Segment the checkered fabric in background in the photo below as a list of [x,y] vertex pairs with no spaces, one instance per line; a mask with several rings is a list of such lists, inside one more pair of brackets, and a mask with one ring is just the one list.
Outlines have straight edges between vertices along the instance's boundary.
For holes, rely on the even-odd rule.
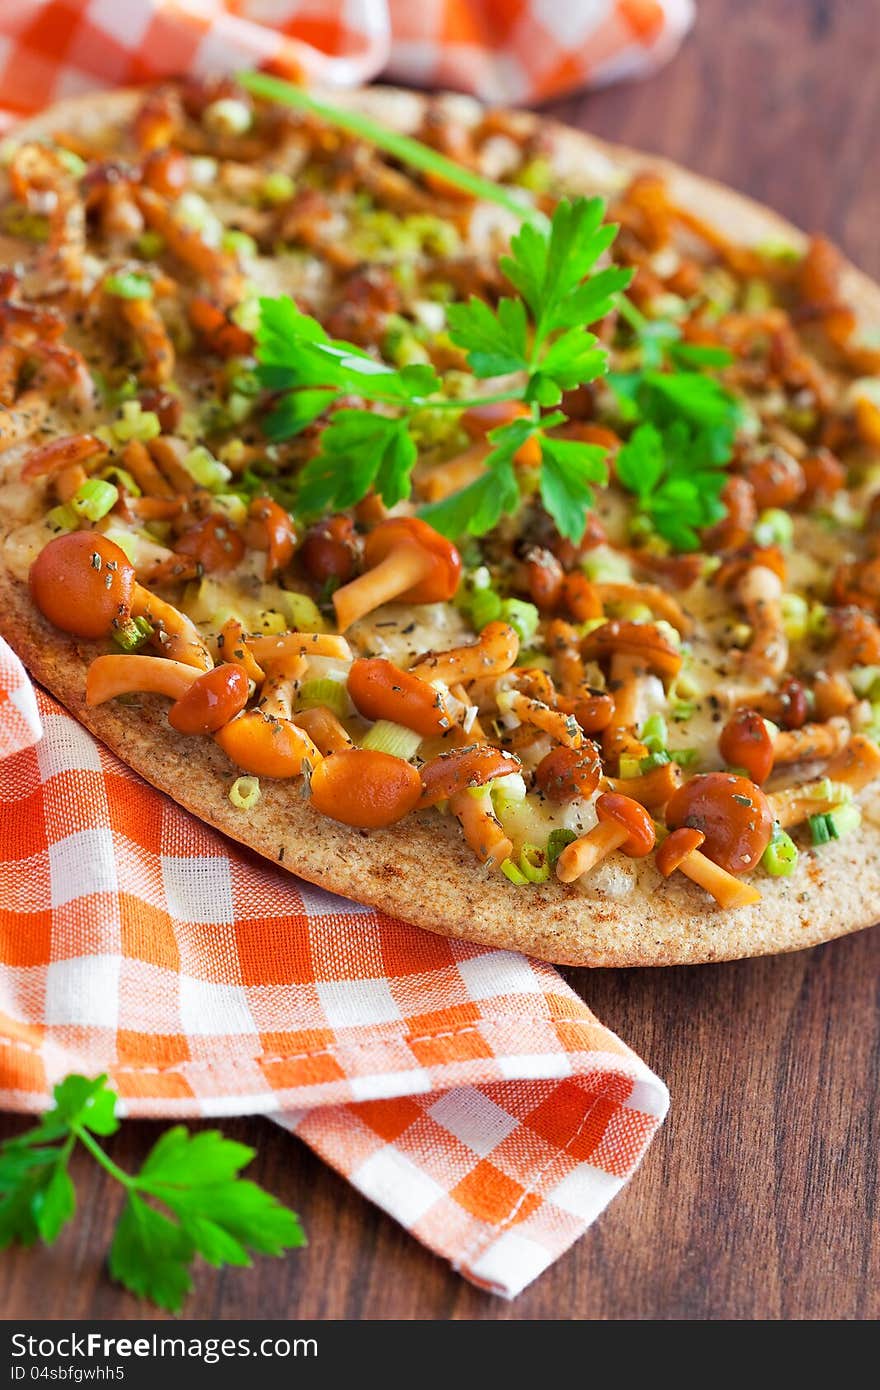
[[[53,1084],[68,1072],[108,1072],[129,1116],[199,1117],[264,1112],[301,1137],[360,1190],[473,1282],[514,1297],[576,1239],[632,1174],[667,1111],[667,1088],[624,1043],[598,1022],[552,968],[519,955],[446,940],[309,886],[223,839],[141,781],[31,682],[0,638],[0,1107],[29,1112],[46,1106]],[[640,72],[673,49],[691,19],[691,0],[345,0],[299,4],[277,0],[78,0],[3,0],[0,4],[0,98],[11,112],[29,111],[66,95],[165,75],[261,64],[312,80],[353,83],[383,70],[412,83],[468,87],[487,99],[535,100],[576,85]]]

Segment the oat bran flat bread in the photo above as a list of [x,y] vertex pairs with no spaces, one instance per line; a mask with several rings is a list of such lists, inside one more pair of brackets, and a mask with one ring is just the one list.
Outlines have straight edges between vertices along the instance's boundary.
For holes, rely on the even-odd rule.
[[[596,873],[566,884],[552,874],[543,882],[517,883],[478,860],[455,815],[417,808],[388,828],[367,829],[340,823],[317,811],[303,793],[302,779],[260,776],[260,801],[246,812],[230,802],[229,790],[241,770],[210,737],[185,738],[168,724],[168,698],[148,694],[131,697],[136,703],[86,704],[86,678],[93,659],[119,647],[68,635],[46,620],[33,602],[26,581],[28,564],[59,529],[40,520],[48,510],[69,507],[83,484],[68,472],[69,495],[59,493],[57,467],[21,482],[21,469],[35,450],[60,437],[92,434],[101,421],[125,420],[125,401],[138,398],[126,387],[132,374],[144,415],[161,411],[157,395],[170,384],[178,386],[184,412],[157,436],[174,440],[171,463],[199,472],[191,453],[203,449],[227,471],[222,493],[214,473],[206,490],[222,497],[233,495],[243,472],[229,442],[243,439],[250,456],[260,452],[260,415],[253,413],[230,419],[232,397],[247,395],[229,386],[226,348],[218,349],[217,326],[190,308],[203,289],[193,262],[157,230],[156,201],[178,208],[181,194],[193,193],[181,222],[235,267],[244,257],[243,297],[252,296],[253,281],[265,295],[291,294],[340,339],[361,334],[357,346],[373,348],[372,329],[350,309],[361,293],[368,312],[381,314],[386,353],[395,332],[399,366],[410,351],[411,359],[461,371],[466,365],[445,336],[445,319],[425,304],[440,306],[469,292],[495,294],[495,248],[510,232],[510,223],[488,217],[475,251],[459,228],[456,246],[429,223],[432,214],[420,211],[419,195],[444,210],[460,208],[440,184],[430,189],[391,166],[395,179],[356,149],[345,166],[322,153],[321,176],[309,181],[310,158],[303,159],[297,145],[316,141],[314,127],[292,129],[279,121],[269,152],[260,150],[257,135],[236,128],[238,94],[221,89],[200,104],[198,94],[183,93],[187,184],[172,197],[157,174],[153,202],[128,195],[131,163],[145,159],[153,136],[140,134],[145,147],[138,153],[129,142],[134,116],[144,110],[144,93],[122,92],[65,102],[15,130],[15,144],[64,134],[70,151],[104,171],[89,184],[88,169],[76,171],[87,223],[85,251],[76,272],[83,277],[72,298],[68,262],[55,256],[51,182],[56,172],[22,163],[31,185],[19,204],[32,222],[5,216],[0,233],[0,263],[24,266],[16,286],[7,285],[7,298],[59,308],[72,331],[61,336],[101,378],[103,395],[90,403],[70,363],[47,354],[32,365],[32,340],[21,339],[14,322],[7,320],[7,337],[18,353],[12,403],[4,402],[5,418],[13,423],[32,406],[21,401],[28,391],[44,397],[38,430],[23,429],[21,440],[0,452],[0,530],[6,538],[6,564],[0,573],[0,630],[37,680],[61,700],[77,718],[133,769],[203,820],[306,879],[436,932],[569,964],[607,966],[697,963],[803,948],[870,925],[880,916],[880,804],[875,780],[855,795],[862,817],[843,816],[839,840],[832,822],[829,842],[811,846],[802,818],[789,823],[801,852],[790,876],[748,875],[761,891],[759,902],[723,911],[706,891],[677,872],[666,880],[657,870],[654,853],[640,859],[613,853]],[[753,407],[751,444],[738,447],[730,473],[747,481],[759,497],[780,480],[753,473],[774,449],[791,459],[776,470],[793,476],[796,467],[821,499],[823,518],[797,512],[786,563],[788,588],[813,615],[810,637],[788,637],[790,650],[814,641],[817,650],[783,663],[782,668],[750,667],[759,620],[748,623],[742,598],[723,602],[748,633],[737,633],[741,646],[723,649],[726,665],[715,684],[705,675],[720,650],[715,570],[684,590],[674,586],[658,561],[689,552],[655,546],[653,569],[639,549],[647,533],[634,538],[622,531],[620,498],[596,504],[607,538],[583,554],[594,557],[592,570],[573,566],[606,595],[601,622],[581,621],[578,637],[592,690],[615,699],[606,648],[593,635],[605,622],[618,634],[626,624],[656,627],[659,607],[645,614],[612,592],[614,586],[660,587],[687,616],[688,661],[695,671],[696,694],[674,698],[667,677],[650,668],[639,719],[628,731],[644,766],[645,720],[660,715],[669,741],[649,770],[635,769],[642,778],[672,762],[686,785],[694,774],[723,767],[715,746],[719,729],[737,709],[763,703],[768,712],[787,678],[797,680],[809,701],[809,725],[820,725],[838,741],[830,754],[804,757],[776,769],[767,785],[771,798],[787,789],[820,784],[829,755],[840,762],[848,742],[870,734],[870,680],[863,673],[879,662],[871,649],[872,629],[855,646],[850,623],[836,615],[858,609],[872,623],[870,586],[859,587],[870,560],[855,513],[866,511],[872,449],[880,461],[880,440],[872,442],[870,411],[853,405],[856,398],[870,402],[870,393],[853,396],[853,385],[873,375],[859,364],[870,356],[866,331],[880,327],[880,289],[854,268],[844,265],[837,282],[841,304],[854,306],[860,327],[853,331],[833,318],[836,301],[796,321],[805,334],[825,333],[831,341],[808,344],[818,366],[815,383],[804,365],[802,385],[792,385],[797,365],[788,332],[792,269],[780,272],[808,247],[803,235],[769,211],[729,190],[658,159],[601,143],[584,134],[526,114],[490,125],[478,142],[480,114],[471,103],[455,97],[446,103],[409,92],[379,89],[351,94],[346,100],[390,126],[425,135],[425,123],[470,131],[470,147],[480,146],[489,175],[509,179],[512,159],[532,171],[522,183],[539,183],[538,200],[556,192],[599,193],[620,205],[630,264],[656,280],[656,295],[665,297],[674,322],[682,323],[682,303],[701,302],[702,288],[686,285],[685,269],[694,260],[701,275],[714,274],[713,291],[722,305],[712,322],[722,334],[753,330],[731,320],[770,314],[764,336],[784,365],[773,370],[792,378],[782,389],[763,381],[743,393],[762,408]],[[325,630],[334,631],[332,595],[308,584],[292,562],[293,581],[280,571],[261,587],[253,564],[244,583],[243,568],[212,572],[195,553],[198,569],[179,577],[168,566],[167,555],[188,554],[177,545],[185,530],[178,516],[163,519],[149,532],[120,513],[118,498],[113,511],[94,520],[81,516],[74,524],[123,539],[126,530],[153,537],[131,557],[140,582],[156,589],[190,615],[218,660],[213,620],[240,611],[246,629],[273,636],[302,623],[303,602],[294,605],[297,623],[265,621],[286,607],[279,591],[310,601]],[[480,626],[467,606],[443,600],[424,605],[404,603],[371,611],[347,629],[354,655],[365,661],[390,660],[405,670],[431,648],[436,652],[474,642]],[[453,730],[471,718],[495,730],[496,743],[521,759],[530,791],[539,759],[522,731],[529,724],[492,691],[470,700],[473,689],[448,690],[441,693]],[[769,290],[760,293],[761,274],[740,274],[716,247],[708,247],[699,228],[685,226],[686,250],[656,246],[646,255],[639,228],[654,236],[668,206],[685,209],[722,232],[725,244],[746,247],[775,243],[775,249],[762,251],[760,265],[767,265]],[[513,808],[509,827],[501,813],[498,820],[515,865],[525,843],[538,844],[535,824],[546,834],[568,828],[572,838],[588,835],[596,823],[595,792],[612,789],[605,780],[588,796],[562,805],[541,803],[524,833]],[[524,616],[508,606],[511,595],[527,606],[535,595],[511,578],[517,541],[525,540],[550,551],[544,519],[516,535],[501,522],[502,541],[488,541],[476,563],[465,556],[465,576],[486,568],[508,616]],[[786,506],[758,506],[766,534],[725,549],[722,520],[701,531],[700,555],[717,557],[732,569],[734,592],[741,595],[735,566],[774,572],[769,551],[786,539],[769,513],[792,511]],[[123,280],[120,305],[140,304],[138,275],[151,277],[149,304],[155,303],[183,376],[163,377],[160,348],[134,319],[120,319],[106,279]],[[431,501],[431,487],[448,487],[450,463],[474,443],[432,440],[416,467],[417,492]],[[98,462],[126,508],[126,478],[137,451],[125,451],[134,439],[154,462],[151,439],[123,430],[113,436]],[[859,488],[830,488],[826,497],[810,469],[818,449],[844,456]],[[663,203],[628,196],[627,179],[647,169],[663,180]],[[236,324],[225,288],[215,279],[205,297],[221,309],[223,321],[246,336],[253,327],[245,315]],[[601,775],[620,795],[624,778],[609,758],[606,727],[585,731],[600,747],[606,739]],[[542,642],[545,614],[536,640],[520,632],[521,648],[535,649],[536,667],[563,685]],[[595,392],[587,415],[569,417],[579,423],[614,430],[614,418],[604,397],[597,408]],[[814,816],[825,817],[841,804],[846,777],[834,781],[834,795],[816,796]],[[280,136],[290,142],[290,189],[277,180],[272,196],[265,192],[266,171],[277,174],[286,162]],[[187,525],[213,515],[212,504],[189,494]],[[353,200],[363,187],[371,191],[348,223],[340,219],[337,200]],[[822,436],[807,415],[817,409],[809,392],[814,385],[818,398],[827,386],[831,403],[822,407]],[[304,675],[313,680],[345,680],[329,658]],[[363,736],[364,720],[349,706],[340,717],[356,740]],[[758,376],[761,359],[755,349],[754,360],[744,351],[732,371]],[[724,687],[744,689],[750,682],[754,697],[710,703]],[[266,253],[254,258],[227,236],[231,228]],[[412,766],[436,756],[441,747],[429,742],[408,758]],[[393,280],[392,269],[408,258],[416,265],[413,273]],[[690,703],[698,708],[678,725],[669,711]],[[216,407],[211,424],[187,417],[207,407]],[[627,569],[614,571],[608,552],[625,553]],[[246,535],[247,521],[227,512],[228,525]],[[165,656],[155,637],[166,630],[154,620],[151,650]],[[661,643],[679,651],[682,642],[661,630]],[[694,744],[700,760],[687,766],[683,750]],[[439,280],[443,291],[429,299],[429,275]],[[89,480],[99,476],[91,457],[82,459]],[[57,389],[58,371],[73,373],[64,391]],[[364,509],[357,519],[359,529],[376,525]],[[534,725],[542,757],[554,750],[539,743],[547,732]],[[774,390],[785,396],[784,411],[768,399]],[[775,329],[772,314],[780,306],[786,322]],[[295,199],[300,198],[299,215],[283,219]],[[561,622],[574,622],[574,613],[557,607]],[[648,807],[662,827],[662,803]],[[0,201],[6,209],[14,199],[4,187]],[[185,301],[190,320],[170,306]],[[158,125],[164,113],[161,107],[147,113]],[[362,271],[363,264],[380,267],[372,279]],[[235,362],[250,360],[246,350],[231,355]],[[177,120],[176,96],[165,114]],[[787,727],[777,714],[772,726],[784,733]],[[163,493],[176,494],[163,473]],[[218,421],[217,400],[228,413]],[[526,688],[526,698],[534,699],[535,684]],[[196,488],[204,487],[204,474],[195,478]],[[226,604],[232,584],[238,597]],[[425,225],[408,225],[420,215]],[[255,194],[254,176],[263,181]],[[812,564],[801,565],[801,552]]]

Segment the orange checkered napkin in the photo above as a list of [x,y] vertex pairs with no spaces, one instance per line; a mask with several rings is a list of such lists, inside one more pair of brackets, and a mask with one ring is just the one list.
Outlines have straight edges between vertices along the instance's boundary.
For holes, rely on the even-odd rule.
[[551,967],[518,955],[441,938],[320,890],[232,844],[141,781],[40,690],[35,693],[16,657],[0,638],[0,1107],[30,1112],[46,1106],[52,1085],[67,1072],[108,1073],[129,1116],[210,1116],[264,1112],[303,1139],[368,1197],[471,1280],[505,1297],[517,1294],[578,1237],[632,1174],[667,1110],[667,1089],[633,1052],[597,1021]]
[[15,113],[30,112],[64,96],[182,73],[204,74],[257,65],[308,81],[344,85],[367,81],[381,72],[402,82],[469,90],[486,101],[523,102],[542,100],[587,83],[599,84],[647,72],[674,52],[693,20],[693,0],[0,0],[0,105]]

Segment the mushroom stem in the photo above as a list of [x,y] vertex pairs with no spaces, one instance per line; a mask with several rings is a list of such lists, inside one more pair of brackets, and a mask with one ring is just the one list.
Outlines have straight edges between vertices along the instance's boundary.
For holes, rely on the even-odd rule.
[[352,740],[343,725],[333,712],[325,707],[315,707],[295,714],[293,722],[307,733],[324,756],[352,747]]
[[131,617],[144,617],[157,629],[154,638],[165,656],[201,670],[210,670],[215,664],[197,629],[191,620],[170,604],[158,598],[139,584],[135,584],[132,598]]
[[556,870],[557,878],[564,883],[571,883],[590,871],[628,839],[629,833],[626,827],[614,820],[599,823],[585,835],[574,841],[564,849],[557,862]]
[[428,681],[439,680],[447,684],[505,674],[515,662],[519,652],[519,639],[514,629],[504,622],[492,621],[484,627],[475,643],[439,652],[428,652],[410,670],[410,674]]
[[292,717],[292,705],[308,663],[304,656],[295,656],[267,671],[258,707],[265,715],[288,720]]
[[490,791],[487,785],[474,794],[476,789],[467,789],[453,795],[449,800],[449,808],[461,824],[466,841],[482,862],[494,869],[512,855],[513,843],[506,835],[493,810]]
[[743,576],[738,587],[737,597],[745,612],[746,619],[752,629],[751,641],[741,657],[743,669],[751,675],[779,677],[785,670],[788,660],[788,642],[784,630],[781,602],[783,590],[782,582],[775,571],[764,565],[753,565]]
[[851,731],[848,721],[839,715],[823,723],[811,723],[794,730],[784,730],[777,733],[773,740],[774,765],[810,760],[829,758],[845,747],[849,740]]
[[101,704],[122,694],[135,693],[152,693],[165,695],[176,701],[184,695],[201,674],[200,668],[169,659],[131,654],[101,655],[92,661],[88,671],[86,685],[86,703],[90,706]]
[[498,707],[502,714],[511,713],[523,723],[531,725],[547,733],[559,743],[574,750],[583,746],[584,736],[574,716],[562,713],[543,702],[515,691],[500,691],[497,700]]
[[648,772],[632,778],[620,778],[608,777],[603,780],[603,787],[630,797],[643,805],[650,811],[656,811],[662,808],[681,784],[682,774],[680,766],[674,760],[653,768]]
[[302,655],[308,657],[315,656],[336,658],[342,660],[351,660],[352,654],[348,642],[340,636],[318,633],[293,631],[280,636],[248,635],[246,639],[247,648],[260,665]]
[[735,908],[749,905],[761,900],[761,892],[750,884],[737,879],[698,850],[693,850],[679,865],[680,871],[692,881],[707,891],[722,908]]
[[416,546],[403,545],[393,550],[374,567],[334,592],[333,601],[339,628],[344,631],[360,618],[420,583],[432,569],[432,559]]

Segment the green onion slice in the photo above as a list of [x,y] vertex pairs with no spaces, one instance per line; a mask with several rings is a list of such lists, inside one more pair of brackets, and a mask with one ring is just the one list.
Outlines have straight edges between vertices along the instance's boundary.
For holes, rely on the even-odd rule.
[[372,727],[360,743],[363,748],[386,753],[408,762],[416,753],[422,741],[422,736],[400,724],[385,720],[379,720]]

